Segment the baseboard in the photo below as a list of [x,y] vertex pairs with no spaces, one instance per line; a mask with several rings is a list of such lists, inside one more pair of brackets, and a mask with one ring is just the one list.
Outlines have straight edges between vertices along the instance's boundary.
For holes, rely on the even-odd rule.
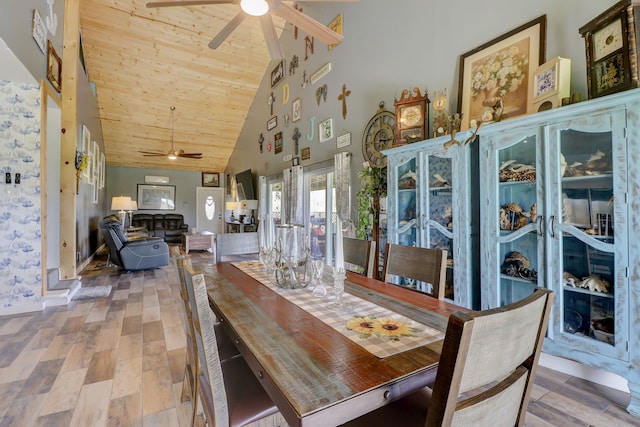
[[76,267],[76,275],[80,275],[78,274],[87,267],[90,262],[92,262],[97,253],[104,249],[107,250],[105,244],[103,243],[96,251],[83,261],[79,264]]
[[574,361],[551,355],[542,352],[539,361],[539,365],[554,370],[564,373],[611,388],[628,393],[629,391],[627,380],[616,374],[584,365]]
[[29,304],[20,305],[5,307],[0,307],[0,316],[5,316],[16,315],[34,312],[38,311],[42,311],[46,306],[46,301],[42,300],[41,302]]

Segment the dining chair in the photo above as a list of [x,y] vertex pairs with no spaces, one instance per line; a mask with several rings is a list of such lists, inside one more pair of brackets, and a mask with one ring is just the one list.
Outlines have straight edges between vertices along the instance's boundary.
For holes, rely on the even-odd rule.
[[376,245],[373,241],[355,238],[343,237],[343,247],[344,261],[357,267],[359,271],[354,271],[364,275],[372,279],[374,271],[374,262],[376,254]]
[[503,307],[470,313],[457,312],[450,315],[433,389],[424,387],[412,394],[360,417],[344,425],[350,427],[365,426],[369,427],[395,425],[394,421],[402,419],[402,426],[434,427],[439,426],[486,426],[495,427],[524,425],[524,420],[553,301],[553,292],[544,288],[538,288],[528,297]]
[[182,391],[181,396],[181,402],[190,401],[192,406],[191,423],[192,427],[195,423],[197,407],[197,363],[197,351],[195,346],[192,316],[182,266],[184,262],[190,262],[188,256],[180,253],[179,247],[175,246],[171,248],[171,260],[180,284],[180,293],[184,308],[185,335],[186,337],[186,357]]
[[400,245],[387,243],[384,260],[383,275],[385,282],[392,283],[392,276],[395,275],[431,284],[432,288],[429,294],[441,300],[444,299],[445,291],[447,250],[443,249],[434,249]]
[[244,232],[242,233],[219,233],[216,235],[215,254],[216,263],[223,261],[227,261],[249,259],[257,259],[260,251],[258,232]]
[[242,426],[270,417],[278,420],[282,418],[276,406],[266,393],[242,356],[238,355],[225,359],[221,359],[217,341],[217,331],[214,325],[214,316],[209,304],[204,275],[196,273],[188,263],[183,263],[185,281],[192,312],[192,320],[199,364],[198,381],[198,391],[208,425],[217,427]]

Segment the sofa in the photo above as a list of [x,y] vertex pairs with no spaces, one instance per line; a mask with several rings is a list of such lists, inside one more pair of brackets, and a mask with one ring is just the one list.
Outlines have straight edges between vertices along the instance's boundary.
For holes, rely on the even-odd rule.
[[102,232],[105,243],[109,251],[109,255],[111,262],[126,270],[137,270],[150,269],[168,265],[169,259],[169,248],[166,242],[159,238],[152,237],[144,239],[129,240],[122,224],[116,216],[112,215],[104,218],[100,223],[100,228]]
[[181,243],[181,234],[189,230],[188,225],[184,223],[184,218],[182,214],[141,214],[134,214],[132,218],[132,227],[143,227],[147,229],[149,236],[162,238],[166,243]]

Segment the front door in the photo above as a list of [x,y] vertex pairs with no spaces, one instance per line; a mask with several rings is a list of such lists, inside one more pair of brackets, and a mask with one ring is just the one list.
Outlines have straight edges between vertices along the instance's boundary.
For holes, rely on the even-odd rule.
[[208,231],[214,233],[223,233],[224,197],[224,188],[197,187],[197,202],[196,225],[198,232]]

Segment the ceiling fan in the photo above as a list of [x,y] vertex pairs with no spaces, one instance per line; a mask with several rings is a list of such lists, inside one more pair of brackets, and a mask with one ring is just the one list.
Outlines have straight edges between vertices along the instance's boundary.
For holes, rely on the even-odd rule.
[[[281,17],[315,38],[328,45],[341,42],[344,37],[288,4],[280,0],[176,0],[171,1],[150,2],[145,5],[149,8],[158,7],[185,6],[219,4],[240,4],[241,10],[213,39],[208,46],[212,49],[216,49],[240,24],[248,15],[259,17],[268,50],[273,59],[284,59],[284,54],[274,26],[271,14]],[[301,2],[320,2],[324,1],[341,2],[359,1],[357,0],[297,0]]]
[[184,150],[174,150],[174,116],[175,106],[170,106],[171,114],[171,147],[170,151],[166,152],[162,152],[140,151],[145,157],[149,156],[151,157],[155,156],[160,157],[166,156],[169,160],[176,160],[177,158],[181,158],[202,159],[202,153],[185,153]]

